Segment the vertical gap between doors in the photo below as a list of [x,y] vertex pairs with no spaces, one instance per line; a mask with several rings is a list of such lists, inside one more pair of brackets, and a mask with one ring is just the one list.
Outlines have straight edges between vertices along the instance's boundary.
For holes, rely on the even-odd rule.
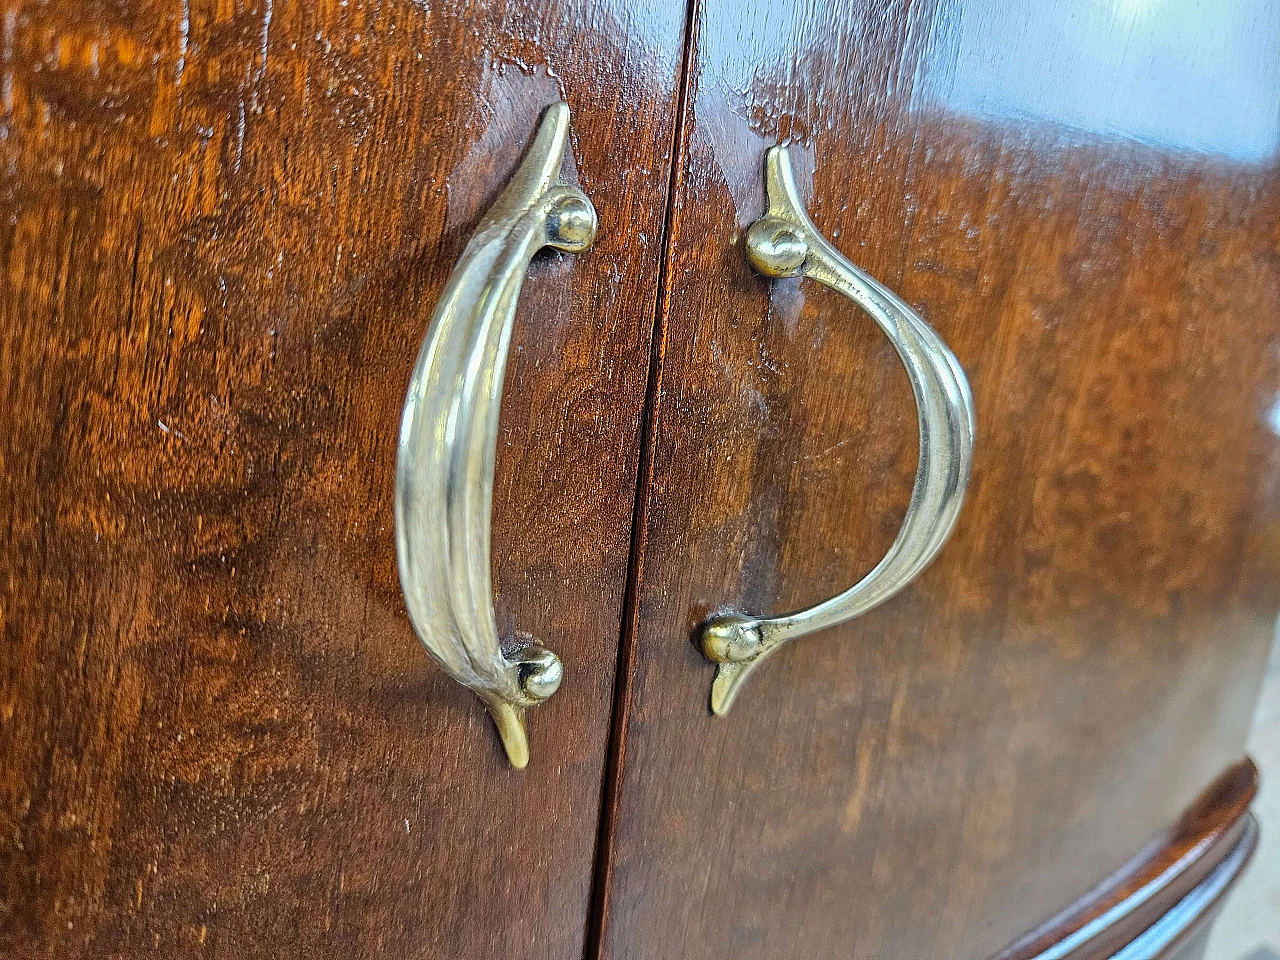
[[660,248],[661,253],[645,401],[640,433],[640,453],[636,481],[629,557],[616,671],[609,742],[602,787],[595,860],[585,948],[585,960],[602,960],[612,878],[614,833],[620,804],[638,625],[640,584],[643,576],[648,514],[648,504],[669,307],[669,268],[687,151],[686,115],[697,36],[697,17],[701,0],[688,0],[680,71],[676,79],[678,91],[671,152],[671,167]]

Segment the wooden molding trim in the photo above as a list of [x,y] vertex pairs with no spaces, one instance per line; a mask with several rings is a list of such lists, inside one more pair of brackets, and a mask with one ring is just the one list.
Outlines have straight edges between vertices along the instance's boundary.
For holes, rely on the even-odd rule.
[[1080,900],[1004,950],[993,960],[1082,960],[1105,957],[1139,960],[1161,956],[1166,949],[1176,946],[1211,917],[1221,896],[1243,869],[1257,844],[1257,825],[1247,811],[1258,789],[1258,770],[1247,757],[1224,772],[1170,828],[1147,845],[1135,858]]
[[1182,950],[1191,950],[1191,944],[1201,942],[1200,937],[1207,934],[1210,922],[1216,917],[1224,895],[1248,863],[1257,846],[1259,828],[1256,820],[1251,814],[1246,816],[1244,833],[1227,857],[1203,881],[1144,932],[1113,956],[1110,960],[1172,960],[1183,955]]

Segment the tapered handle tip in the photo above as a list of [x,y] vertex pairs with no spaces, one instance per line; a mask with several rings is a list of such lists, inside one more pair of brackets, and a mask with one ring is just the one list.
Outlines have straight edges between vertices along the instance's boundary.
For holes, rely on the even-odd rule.
[[486,704],[497,729],[510,763],[517,770],[524,770],[529,760],[529,748],[522,708],[503,701]]

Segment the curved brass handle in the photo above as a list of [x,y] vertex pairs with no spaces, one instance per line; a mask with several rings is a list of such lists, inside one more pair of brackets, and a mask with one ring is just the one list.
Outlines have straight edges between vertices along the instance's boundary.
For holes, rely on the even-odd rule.
[[713,617],[700,628],[704,653],[719,664],[710,697],[714,713],[727,714],[746,676],[769,654],[786,642],[858,616],[888,600],[924,570],[947,540],[962,504],[971,468],[975,427],[973,401],[967,379],[956,357],[923,319],[888,289],[847,261],[820,233],[809,218],[797,191],[786,146],[774,146],[766,156],[767,213],[747,231],[747,254],[754,267],[767,277],[809,277],[847,297],[863,308],[889,337],[906,368],[917,405],[920,443],[919,466],[910,502],[898,536],[881,562],[852,588],[813,607],[779,617],[759,618],[733,613]]
[[490,558],[490,522],[499,406],[516,302],[531,258],[544,245],[575,253],[591,245],[597,229],[596,211],[581,189],[557,183],[569,131],[569,106],[558,102],[547,109],[532,145],[513,178],[476,229],[439,299],[410,381],[403,411],[397,457],[395,512],[399,575],[409,616],[421,643],[449,675],[478,695],[494,719],[512,766],[523,769],[529,759],[523,709],[548,698],[560,685],[563,670],[559,657],[538,643],[504,651],[498,637],[492,601]]

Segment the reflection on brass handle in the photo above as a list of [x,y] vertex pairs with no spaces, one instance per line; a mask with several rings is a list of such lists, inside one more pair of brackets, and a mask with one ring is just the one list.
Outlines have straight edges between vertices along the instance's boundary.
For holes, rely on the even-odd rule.
[[885,602],[911,582],[931,562],[949,536],[962,503],[970,473],[975,429],[973,401],[967,379],[955,356],[923,319],[888,289],[847,261],[818,231],[806,213],[796,188],[786,146],[775,146],[766,157],[767,213],[749,228],[746,244],[749,260],[760,273],[773,278],[807,276],[849,298],[866,311],[891,340],[908,373],[918,411],[920,449],[918,470],[909,506],[898,536],[881,562],[852,588],[815,606],[780,617],[759,618],[733,613],[718,615],[701,626],[701,639],[704,653],[719,664],[710,698],[714,713],[727,714],[746,676],[769,654],[788,641],[851,619]]
[[493,717],[512,765],[523,769],[529,760],[523,709],[548,698],[560,685],[563,665],[555,654],[537,643],[505,650],[499,641],[493,608],[490,563],[490,524],[499,406],[516,302],[530,261],[544,245],[575,253],[590,246],[598,224],[594,208],[581,189],[557,183],[569,131],[569,106],[559,102],[548,108],[526,157],[468,243],[439,300],[411,378],[403,410],[397,458],[395,514],[399,573],[409,617],[425,649],[453,678],[476,693]]

